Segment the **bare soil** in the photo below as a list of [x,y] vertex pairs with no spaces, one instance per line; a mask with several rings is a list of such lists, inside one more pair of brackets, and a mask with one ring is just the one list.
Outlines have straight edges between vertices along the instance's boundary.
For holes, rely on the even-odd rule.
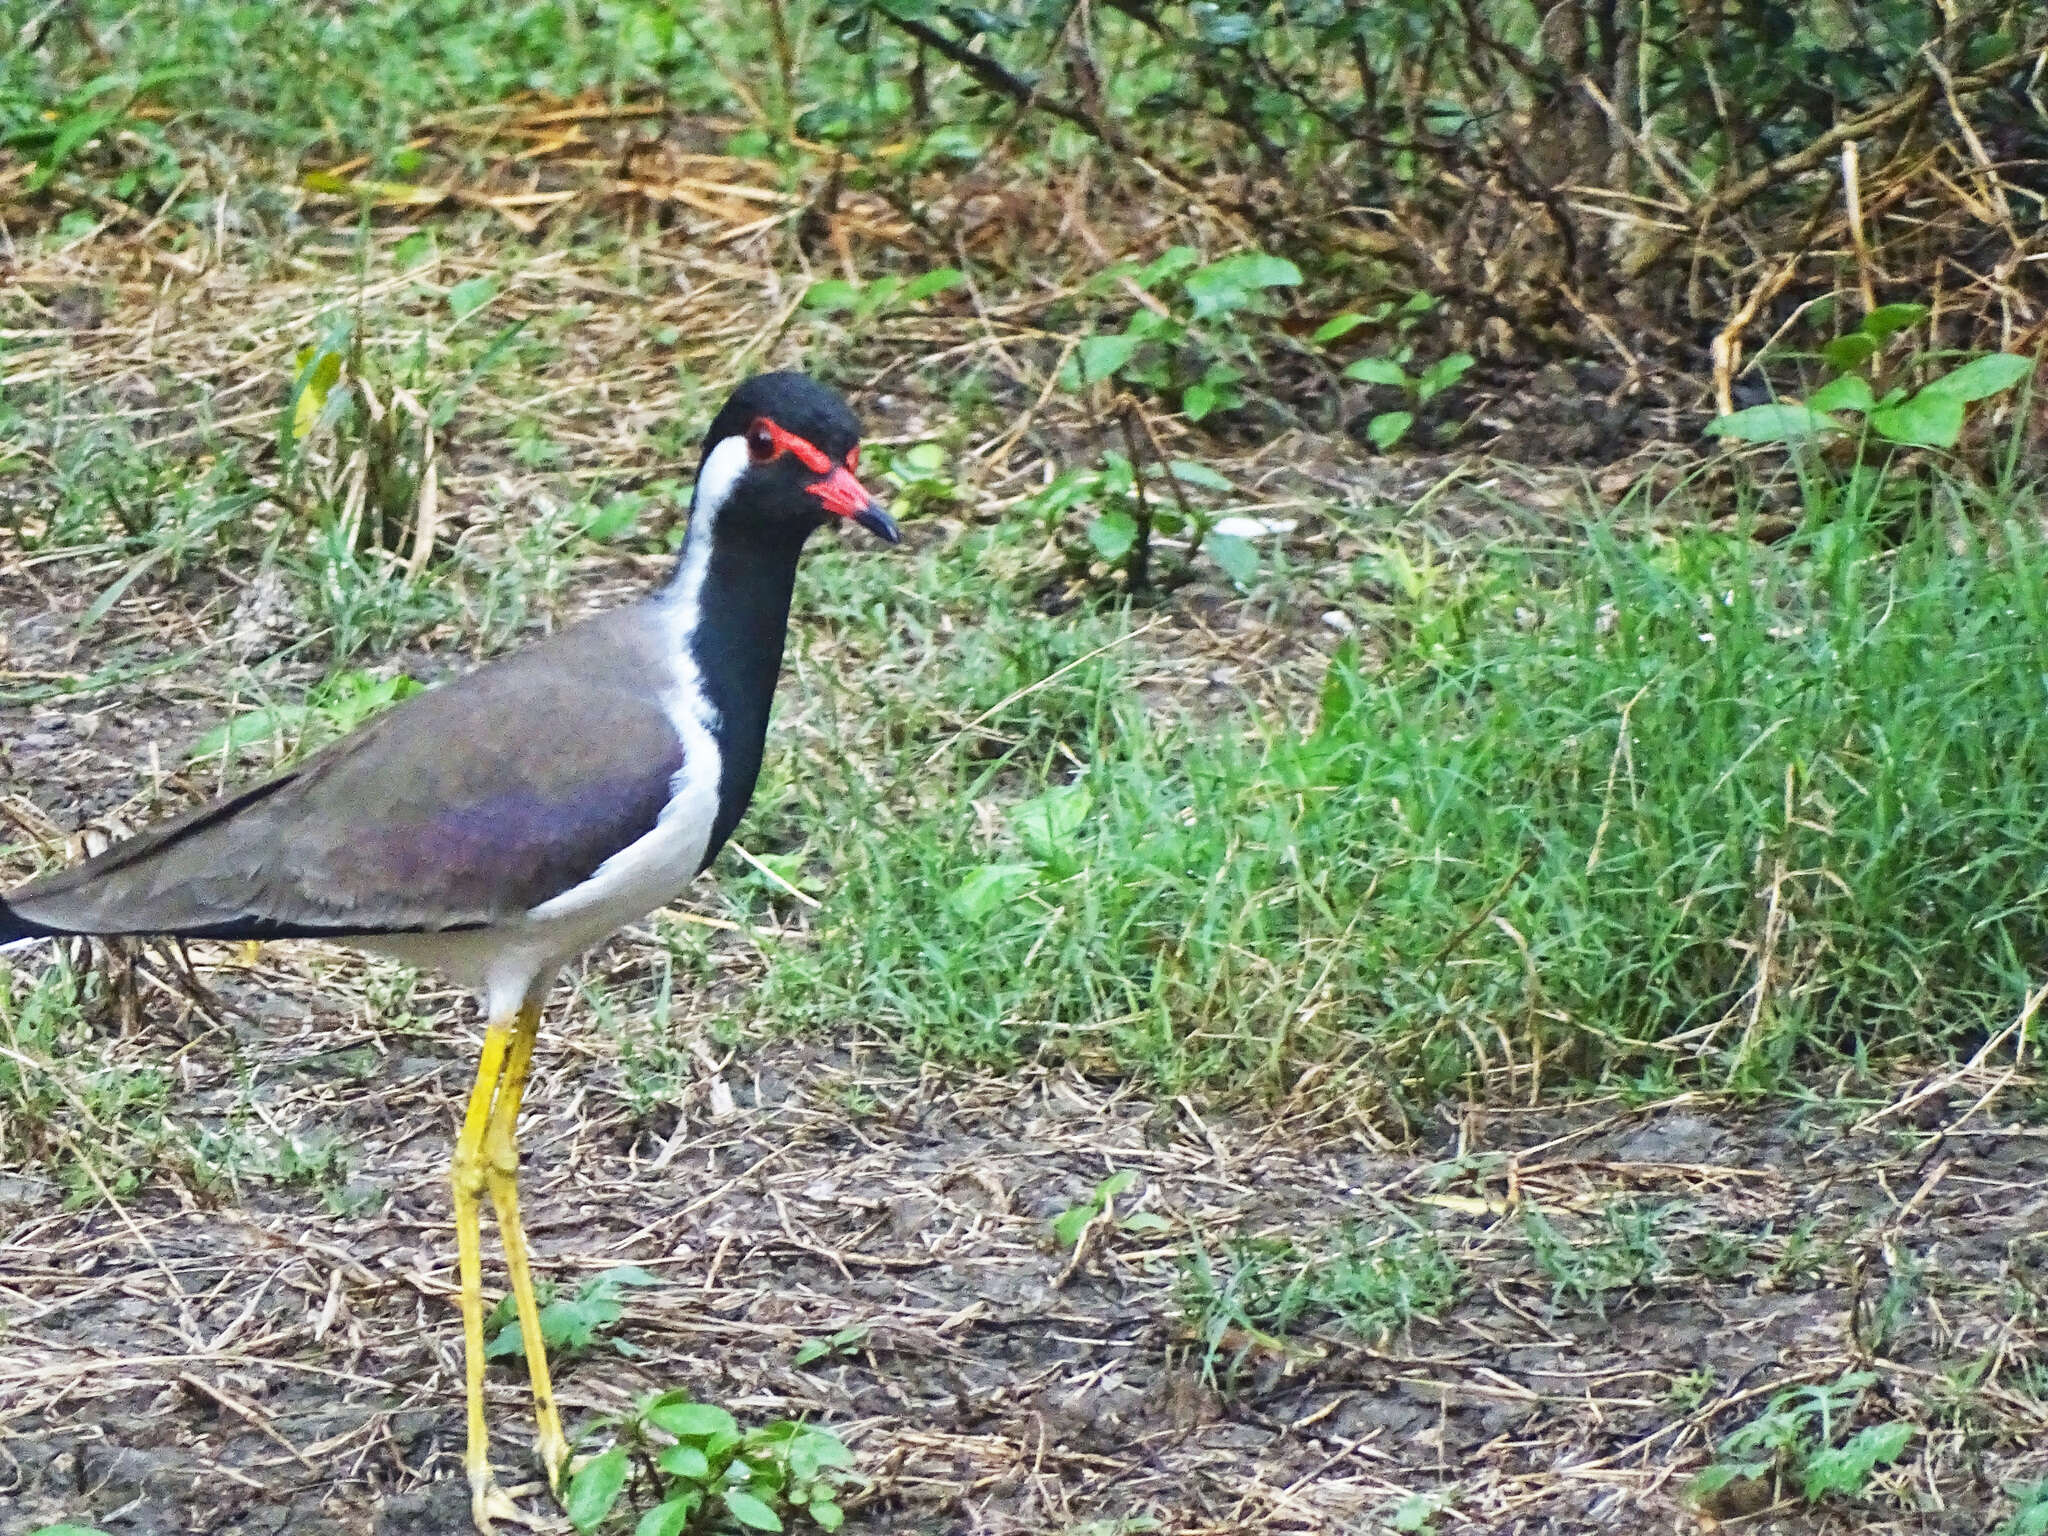
[[[1977,1097],[1961,1082],[1859,1131],[1834,1113],[1683,1098],[1641,1107],[1447,1108],[1429,1143],[1387,1148],[1327,1103],[1234,1118],[1055,1071],[970,1079],[907,1066],[862,1036],[692,1058],[688,1072],[658,1085],[628,1081],[619,1057],[642,1021],[611,1037],[566,1004],[554,1014],[525,1124],[526,1198],[540,1272],[566,1285],[629,1262],[666,1282],[630,1292],[617,1340],[558,1367],[571,1424],[677,1385],[749,1417],[807,1416],[840,1429],[875,1482],[856,1512],[864,1530],[1048,1532],[1143,1516],[1174,1532],[1366,1530],[1404,1494],[1441,1487],[1454,1501],[1445,1529],[1511,1532],[1690,1528],[1699,1517],[1678,1496],[1708,1447],[1781,1389],[1877,1365],[1890,1396],[1875,1409],[1916,1423],[1923,1453],[1880,1480],[1882,1516],[1767,1508],[1754,1530],[1983,1532],[2001,1485],[2048,1475],[2048,1413],[2021,1381],[2048,1360],[2037,1295],[2048,1246],[2048,1130],[1986,1116],[1944,1131]],[[309,949],[279,965],[211,970],[219,1022],[151,1000],[146,1030],[105,1040],[109,1057],[152,1056],[173,1074],[172,1116],[186,1127],[345,1144],[347,1167],[316,1183],[247,1182],[232,1191],[159,1176],[131,1198],[67,1206],[53,1166],[0,1175],[0,1531],[83,1517],[118,1533],[463,1533],[468,1525],[446,1161],[476,1042],[452,999],[415,996],[399,1026],[335,1006],[363,978]],[[1467,1280],[1445,1317],[1372,1342],[1325,1325],[1275,1341],[1229,1334],[1210,1370],[1184,1297],[1191,1242],[1218,1254],[1231,1233],[1310,1237],[1390,1217],[1434,1228]],[[1577,1297],[1534,1268],[1520,1214],[1529,1205],[1584,1242],[1614,1204],[1663,1207],[1664,1264],[1637,1284]],[[497,1364],[489,1387],[500,1469],[542,1529],[567,1529],[524,1465],[531,1420],[518,1365]],[[1047,1240],[1050,1220],[1121,1168],[1141,1175],[1125,1206],[1165,1217],[1159,1233],[1097,1223],[1074,1253]],[[852,1354],[794,1368],[797,1347],[856,1324],[869,1330]],[[593,960],[593,975],[628,986],[645,957],[629,939]]]

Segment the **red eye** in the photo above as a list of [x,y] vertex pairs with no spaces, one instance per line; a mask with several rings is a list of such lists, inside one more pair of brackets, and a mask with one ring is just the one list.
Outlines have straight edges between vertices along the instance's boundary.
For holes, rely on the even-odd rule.
[[748,429],[746,437],[750,458],[757,463],[765,463],[776,456],[777,446],[775,434],[770,424],[763,420],[757,420]]

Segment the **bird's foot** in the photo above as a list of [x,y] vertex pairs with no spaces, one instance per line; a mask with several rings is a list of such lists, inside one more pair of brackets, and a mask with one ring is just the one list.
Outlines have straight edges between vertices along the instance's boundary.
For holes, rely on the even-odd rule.
[[543,1423],[535,1440],[535,1453],[544,1468],[550,1488],[558,1498],[565,1493],[571,1458],[571,1448],[559,1425]]
[[498,1521],[522,1526],[529,1522],[498,1485],[490,1468],[486,1466],[470,1469],[473,1523],[481,1536],[495,1536]]

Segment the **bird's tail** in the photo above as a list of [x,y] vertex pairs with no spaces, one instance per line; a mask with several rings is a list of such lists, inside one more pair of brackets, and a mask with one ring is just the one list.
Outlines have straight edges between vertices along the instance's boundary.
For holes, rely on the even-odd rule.
[[0,899],[0,948],[24,939],[61,936],[62,931],[36,923],[24,917],[4,901]]

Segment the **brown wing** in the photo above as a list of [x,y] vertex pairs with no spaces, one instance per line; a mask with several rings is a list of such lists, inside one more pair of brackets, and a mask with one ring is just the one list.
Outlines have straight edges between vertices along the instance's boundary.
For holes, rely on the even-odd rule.
[[17,889],[0,906],[0,937],[8,908],[33,931],[265,938],[443,930],[502,921],[580,883],[610,856],[649,831],[667,802],[684,750],[659,696],[668,671],[648,609],[637,605],[575,628],[407,701],[297,767],[123,842],[81,865]]

